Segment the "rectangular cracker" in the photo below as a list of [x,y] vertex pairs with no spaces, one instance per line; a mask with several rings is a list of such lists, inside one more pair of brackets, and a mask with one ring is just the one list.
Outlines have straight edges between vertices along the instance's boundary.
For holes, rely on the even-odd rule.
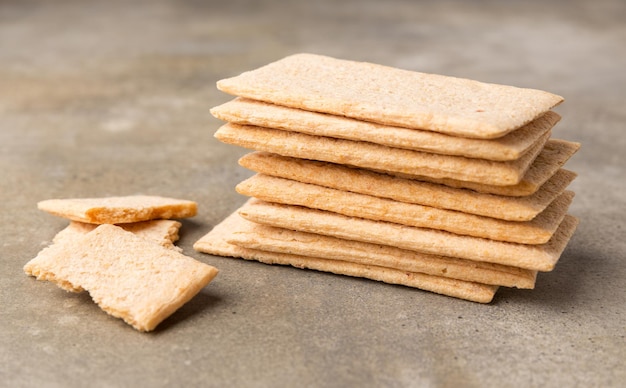
[[328,211],[352,217],[358,217],[378,221],[392,222],[404,225],[448,231],[452,233],[523,244],[543,244],[549,240],[565,216],[574,196],[574,192],[566,191],[557,197],[547,208],[531,221],[509,221],[420,205],[407,203],[363,194],[354,193],[262,174],[258,174],[237,185],[236,190],[241,194],[266,201]]
[[158,219],[183,218],[195,216],[197,212],[197,204],[192,201],[155,196],[135,195],[137,196],[124,196],[96,198],[51,199],[38,202],[38,208],[54,215],[80,222],[96,224],[113,224],[128,223]]
[[563,101],[562,97],[543,91],[487,83],[440,75],[419,73],[375,64],[342,60],[311,54],[296,54],[235,77],[217,81],[218,90],[234,95],[304,110],[328,113],[388,125],[433,131],[467,138],[498,138],[532,121]]
[[253,199],[239,210],[239,214],[250,221],[276,227],[358,241],[391,246],[423,253],[460,258],[469,260],[489,262],[543,272],[552,270],[577,226],[578,220],[568,214],[548,243],[539,245],[529,245],[504,242],[468,236],[463,236],[436,230],[412,227],[391,223],[344,216],[334,213],[295,206],[275,204]]
[[[152,220],[133,223],[119,224],[121,228],[145,239],[153,241],[167,248],[179,250],[174,244],[179,238],[179,230],[181,226],[180,222],[172,220]],[[58,243],[66,239],[72,239],[83,235],[95,229],[99,225],[95,224],[84,223],[76,221],[70,221],[69,225],[54,236],[53,243]]]
[[392,176],[363,169],[353,168],[336,164],[281,156],[276,154],[256,151],[245,155],[239,161],[240,165],[256,172],[337,189],[391,199],[402,202],[422,204],[428,206],[513,221],[529,221],[546,208],[576,177],[576,173],[562,169],[558,171],[533,194],[522,197],[511,197],[480,193],[475,191]]
[[532,195],[572,157],[580,149],[580,143],[573,142],[557,139],[550,139],[545,145],[543,149],[532,164],[520,182],[517,184],[509,186],[487,185],[479,183],[444,178],[440,179],[424,176],[396,173],[390,173],[396,176],[408,179],[412,179],[445,185],[450,187],[471,189],[478,192],[506,196],[523,196]]
[[24,270],[28,275],[35,276],[39,280],[48,280],[68,291],[78,292],[86,290],[97,304],[110,315],[120,318],[139,331],[150,331],[194,296],[216,276],[218,269],[144,239],[113,225],[101,225],[92,231],[76,239],[66,239],[42,250],[37,256],[25,265]]
[[513,185],[518,184],[550,136],[549,132],[543,135],[531,149],[519,159],[514,161],[498,162],[422,152],[384,146],[372,143],[324,137],[260,127],[244,126],[228,123],[218,129],[214,136],[222,142],[256,150],[270,152],[286,156],[311,159],[389,172],[425,176],[437,179],[453,179],[491,185]]
[[216,255],[242,258],[248,260],[253,260],[269,264],[290,265],[302,269],[310,269],[348,276],[365,278],[382,282],[407,286],[462,299],[482,303],[489,303],[493,298],[498,287],[494,286],[406,271],[402,271],[373,265],[366,265],[343,261],[308,257],[282,253],[262,251],[239,247],[226,242],[226,238],[237,228],[238,216],[233,213],[194,244],[194,248],[200,252]]
[[389,126],[338,116],[286,107],[243,98],[237,98],[210,110],[212,114],[219,119],[236,124],[257,126],[304,133],[311,135],[370,142],[396,148],[402,148],[433,153],[499,161],[516,160],[529,150],[532,146],[560,120],[560,116],[554,112],[550,111],[522,127],[498,139],[471,139],[451,136],[435,132]]
[[414,272],[485,284],[530,289],[534,288],[537,272],[519,268],[490,263],[479,262],[434,255],[429,255],[388,246],[360,242],[272,227],[251,222],[239,217],[239,222],[231,227],[229,236],[224,237],[228,243],[249,249],[352,262],[365,265],[373,265],[405,271]]

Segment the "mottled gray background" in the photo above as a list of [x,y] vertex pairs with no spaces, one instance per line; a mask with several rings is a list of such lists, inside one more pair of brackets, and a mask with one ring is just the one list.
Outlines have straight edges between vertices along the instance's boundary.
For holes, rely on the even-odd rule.
[[[0,3],[0,386],[102,387],[119,386],[415,386],[420,387],[619,386],[625,382],[626,247],[624,221],[626,214],[626,4],[622,1],[266,1],[4,1]],[[212,134],[220,123],[209,115],[210,108],[231,98],[217,91],[214,82],[297,52],[309,52],[512,85],[544,89],[565,96],[566,102],[557,109],[563,117],[553,136],[583,143],[583,148],[567,165],[581,175],[571,186],[577,193],[571,212],[583,221],[554,272],[540,275],[535,290],[500,290],[492,304],[485,306],[412,289],[346,277],[198,254],[191,245],[243,202],[233,187],[250,174],[235,163],[245,150],[217,143]],[[222,269],[215,281],[151,334],[142,334],[100,311],[87,294],[71,294],[23,275],[22,268],[66,223],[36,209],[36,202],[47,198],[121,195],[140,193],[188,198],[200,203],[199,215],[184,223],[180,243],[186,254]]]

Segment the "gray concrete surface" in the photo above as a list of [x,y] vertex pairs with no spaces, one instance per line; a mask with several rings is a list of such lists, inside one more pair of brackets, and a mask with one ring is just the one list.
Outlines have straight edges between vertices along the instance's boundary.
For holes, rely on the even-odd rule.
[[[626,214],[626,23],[626,4],[622,1],[500,2],[432,1],[154,1],[0,1],[0,234],[0,387],[260,386],[571,387],[619,387],[626,381],[626,245],[624,221]],[[567,166],[581,174],[571,187],[578,193],[570,212],[583,220],[554,272],[540,275],[535,290],[501,289],[491,305],[479,305],[421,291],[364,280],[205,255],[193,251],[192,244],[245,200],[234,192],[234,185],[250,174],[237,166],[236,159],[246,151],[218,143],[211,135],[220,123],[209,115],[209,108],[230,99],[215,89],[215,81],[297,52],[311,52],[411,69],[544,89],[567,97],[558,112],[564,115],[553,136],[581,142],[584,148]],[[151,334],[143,334],[101,312],[86,294],[71,294],[23,275],[22,268],[66,222],[37,210],[36,202],[47,198],[121,195],[137,192],[193,199],[200,204],[199,216],[184,222],[180,243],[186,254],[222,269],[213,283]]]

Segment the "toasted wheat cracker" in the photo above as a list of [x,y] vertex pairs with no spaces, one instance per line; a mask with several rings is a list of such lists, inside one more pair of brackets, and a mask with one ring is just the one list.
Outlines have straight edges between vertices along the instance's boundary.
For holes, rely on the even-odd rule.
[[532,220],[523,222],[510,221],[474,215],[461,212],[402,202],[368,195],[339,190],[261,174],[257,174],[238,184],[236,190],[241,194],[270,202],[299,206],[328,211],[348,216],[396,223],[404,225],[448,231],[452,233],[524,244],[543,244],[549,240],[566,214],[574,195],[572,191],[566,191],[558,197],[545,210]]
[[513,221],[529,221],[546,208],[576,177],[576,173],[562,169],[558,171],[533,194],[523,197],[511,197],[480,193],[472,190],[455,188],[442,185],[396,177],[367,170],[329,163],[281,156],[276,154],[256,151],[245,155],[239,161],[240,165],[256,172],[269,175],[327,187],[385,198],[403,202],[420,204],[428,206]]
[[397,173],[426,176],[438,179],[453,179],[491,185],[513,185],[518,184],[550,136],[550,132],[544,134],[536,144],[519,159],[514,161],[500,162],[421,152],[384,146],[373,143],[307,135],[300,133],[260,127],[244,126],[228,123],[218,129],[214,136],[222,142],[256,150],[275,153],[286,156],[311,159]]
[[530,289],[534,288],[537,272],[509,266],[424,254],[383,245],[366,243],[301,232],[254,223],[239,217],[240,221],[231,228],[231,234],[226,238],[228,243],[250,249],[337,260],[366,265],[373,265],[400,270],[493,285]]
[[532,121],[563,101],[562,97],[543,91],[487,83],[440,75],[419,73],[375,64],[342,60],[311,54],[296,54],[238,76],[218,81],[218,89],[230,94],[300,109],[321,112],[394,126],[427,130],[470,138],[498,138]]
[[115,224],[128,223],[158,219],[183,218],[195,216],[197,212],[197,204],[192,201],[155,196],[135,195],[137,196],[125,196],[97,198],[50,199],[38,202],[38,208],[52,214],[75,221],[96,224]]
[[227,243],[225,240],[237,226],[238,218],[237,214],[232,214],[194,244],[194,248],[198,251],[215,255],[243,258],[247,260],[253,260],[269,264],[290,265],[302,269],[310,269],[355,277],[360,277],[392,284],[403,285],[457,298],[482,303],[489,303],[493,298],[498,287],[491,285],[486,285],[424,274],[350,262],[300,256],[289,254],[254,250],[240,247]]
[[461,235],[430,229],[411,227],[392,223],[345,216],[329,212],[296,206],[275,204],[254,199],[238,210],[241,216],[251,221],[272,226],[346,239],[391,246],[423,253],[508,265],[542,272],[551,271],[554,267],[576,227],[578,221],[575,217],[567,215],[548,243],[536,245],[517,244]]
[[532,164],[520,182],[517,184],[509,186],[487,185],[474,182],[465,181],[443,178],[445,179],[438,179],[426,176],[422,176],[391,172],[390,174],[403,178],[423,181],[440,184],[455,188],[464,188],[473,190],[478,192],[506,196],[525,196],[532,195],[570,159],[580,149],[580,143],[573,142],[557,139],[550,139],[545,145],[543,149]]
[[[172,220],[151,220],[141,222],[121,224],[117,225],[125,230],[133,233],[138,236],[155,242],[167,248],[179,250],[174,244],[179,238],[179,230],[182,224],[180,222]],[[57,233],[53,239],[53,243],[58,243],[66,239],[71,239],[85,234],[95,229],[99,225],[95,224],[84,223],[76,221],[70,221],[69,225],[64,229]]]
[[97,304],[110,315],[120,318],[139,331],[150,331],[193,297],[215,277],[218,269],[144,239],[113,225],[101,225],[92,231],[76,239],[66,239],[42,250],[37,257],[25,264],[24,271],[40,280],[48,280],[69,291],[78,292],[86,290]]
[[557,113],[550,111],[524,126],[498,139],[471,139],[451,136],[435,132],[389,126],[338,116],[296,109],[243,98],[237,98],[210,110],[212,114],[219,119],[236,124],[257,126],[304,133],[312,135],[370,142],[396,148],[402,148],[433,153],[499,161],[517,160],[526,152],[547,132],[558,123],[560,117]]

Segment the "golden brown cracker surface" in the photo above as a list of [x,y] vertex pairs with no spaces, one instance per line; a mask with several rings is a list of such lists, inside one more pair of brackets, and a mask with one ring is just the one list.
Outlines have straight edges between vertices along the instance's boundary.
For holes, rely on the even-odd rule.
[[465,79],[405,70],[369,63],[343,60],[312,54],[296,54],[234,77],[218,81],[217,88],[226,93],[299,109],[321,112],[389,125],[426,130],[472,138],[498,138],[532,121],[563,101],[562,97],[543,91],[486,83]]
[[256,172],[337,189],[391,199],[398,201],[418,204],[513,221],[529,221],[546,208],[576,177],[576,173],[562,169],[558,171],[534,193],[528,196],[512,197],[477,192],[473,190],[458,188],[410,179],[406,179],[372,171],[324,162],[282,156],[264,152],[253,152],[243,156],[239,161],[240,165]]
[[254,199],[239,209],[239,214],[250,221],[277,227],[359,241],[392,246],[423,253],[460,258],[469,260],[490,262],[544,272],[552,270],[576,228],[578,222],[575,217],[567,215],[548,243],[537,245],[518,244],[468,236],[463,236],[437,230],[413,227],[392,223],[345,216],[335,213],[302,207],[269,203]]
[[260,127],[244,126],[228,123],[219,128],[215,135],[217,139],[225,143],[256,150],[270,152],[286,156],[304,158],[349,165],[381,171],[412,175],[425,176],[435,179],[451,179],[479,183],[487,185],[513,185],[518,184],[536,157],[541,151],[551,133],[544,134],[539,141],[519,159],[512,161],[500,162],[421,152],[384,146],[372,143],[324,137]]
[[548,112],[522,127],[498,139],[472,139],[447,135],[435,132],[383,125],[345,117],[291,108],[243,98],[238,98],[211,109],[211,113],[219,119],[236,124],[264,127],[304,133],[312,135],[370,142],[396,148],[402,148],[434,153],[498,161],[517,160],[560,120],[560,116],[554,112]]

